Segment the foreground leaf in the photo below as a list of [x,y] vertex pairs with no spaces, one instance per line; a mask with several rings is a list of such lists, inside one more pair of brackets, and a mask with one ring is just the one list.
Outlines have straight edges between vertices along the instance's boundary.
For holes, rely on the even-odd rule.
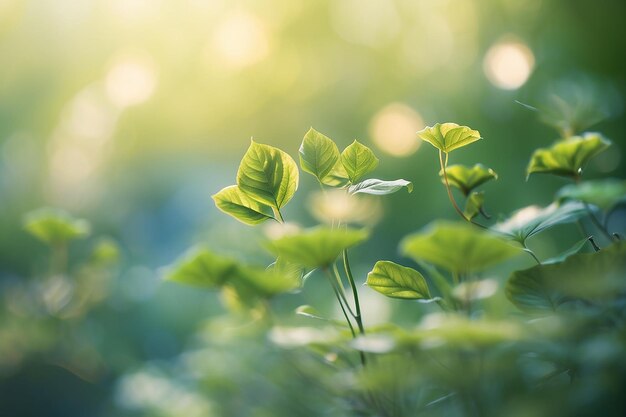
[[587,133],[582,136],[576,136],[556,142],[552,147],[548,148],[537,149],[532,156],[527,169],[527,177],[534,173],[545,173],[569,177],[578,178],[588,161],[594,156],[603,151],[611,145],[611,142],[598,133]]
[[367,239],[368,235],[367,230],[346,228],[336,229],[320,226],[295,234],[285,236],[268,242],[266,246],[269,251],[276,256],[282,257],[286,261],[297,263],[303,266],[312,268],[321,267],[326,267],[336,260],[343,250],[358,244]]
[[323,183],[325,179],[333,170],[340,158],[340,153],[336,145],[331,139],[312,128],[311,127],[304,137],[303,141],[299,150],[300,164],[302,170],[315,176],[319,181]]
[[87,237],[90,232],[90,224],[85,220],[75,218],[63,210],[51,208],[43,208],[27,213],[24,217],[24,228],[32,235],[41,241],[48,244],[58,244],[81,238]]
[[372,270],[368,273],[366,284],[371,288],[380,293],[389,297],[406,299],[427,300],[431,299],[430,293],[426,282],[421,273],[411,268],[405,267],[389,261],[378,261]]
[[433,126],[425,128],[418,133],[419,137],[441,151],[447,153],[459,148],[470,144],[481,139],[480,134],[477,130],[473,130],[466,126],[461,126],[455,123],[438,123]]
[[271,215],[271,207],[256,201],[249,197],[241,191],[237,185],[233,185],[225,188],[214,195],[212,197],[218,209],[225,213],[246,224],[251,225],[258,224],[269,219],[274,219]]
[[403,254],[417,260],[422,260],[441,267],[447,270],[456,272],[479,271],[503,261],[520,253],[520,249],[512,246],[498,236],[478,229],[464,223],[437,221],[432,223],[422,231],[407,237],[401,242],[401,250]]
[[604,210],[609,209],[620,201],[626,200],[626,181],[611,178],[602,180],[585,181],[578,184],[572,184],[562,187],[558,192],[556,197],[559,202],[563,201],[574,200],[580,201],[597,206]]
[[293,196],[298,186],[298,169],[292,158],[280,149],[252,141],[240,164],[237,176],[237,184],[240,190],[253,200],[277,209],[283,207]]
[[531,312],[542,313],[555,311],[561,304],[569,301],[602,299],[618,297],[626,290],[626,282],[623,278],[626,274],[626,242],[619,242],[596,253],[578,254],[569,257],[564,262],[547,265],[539,265],[525,270],[514,272],[508,280],[505,289],[505,295],[520,309]]
[[341,162],[346,172],[351,183],[355,184],[365,175],[372,171],[378,166],[379,160],[374,154],[371,149],[355,140],[352,144],[347,147],[341,154]]
[[581,203],[575,202],[570,202],[562,205],[554,203],[544,208],[537,206],[529,206],[515,212],[509,219],[493,226],[493,230],[504,235],[523,244],[529,238],[547,229],[556,225],[574,222],[587,214],[585,208]]
[[385,195],[395,193],[405,186],[410,194],[413,190],[413,186],[412,182],[401,179],[390,181],[386,181],[378,179],[368,179],[353,185],[348,188],[349,193],[354,194],[360,193],[376,195]]
[[[477,164],[472,167],[461,165],[452,165],[446,168],[446,172],[449,184],[461,190],[463,194],[467,196],[474,189],[488,181],[493,179],[497,179],[498,177],[495,171],[481,164]],[[443,171],[440,171],[439,174],[443,182]]]

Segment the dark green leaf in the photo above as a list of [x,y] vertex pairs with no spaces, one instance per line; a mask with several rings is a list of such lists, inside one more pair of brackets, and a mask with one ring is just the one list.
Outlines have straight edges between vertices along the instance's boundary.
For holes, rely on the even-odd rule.
[[293,196],[298,186],[298,170],[296,164],[289,155],[277,148],[252,141],[240,164],[237,176],[237,184],[240,190],[253,200],[277,209],[283,207]]
[[241,191],[237,185],[233,185],[225,188],[214,195],[212,197],[218,209],[244,223],[250,225],[254,225],[273,218],[271,214],[271,207],[256,201],[249,197]]
[[558,255],[551,258],[547,259],[542,262],[543,265],[558,263],[562,262],[569,257],[581,251],[584,247],[589,241],[589,237],[587,237],[577,242],[570,248]]
[[374,290],[389,297],[406,299],[427,300],[431,299],[430,293],[426,282],[423,276],[417,270],[399,265],[389,261],[378,261],[372,270],[368,273],[366,284]]
[[[497,174],[490,168],[485,167],[481,164],[477,164],[472,167],[470,167],[463,165],[452,165],[446,168],[446,172],[448,179],[449,185],[456,187],[462,191],[464,195],[468,195],[475,188],[490,180],[498,178]],[[440,171],[439,174],[443,182],[443,171]]]
[[472,143],[481,139],[480,133],[466,126],[461,126],[455,123],[438,123],[431,127],[427,127],[418,132],[418,136],[423,140],[429,143],[442,152],[448,153],[454,150]]
[[376,195],[385,195],[394,193],[404,187],[406,187],[409,193],[413,191],[413,184],[409,181],[403,179],[399,179],[394,181],[386,181],[378,179],[368,179],[353,185],[348,188],[349,193],[354,194],[360,193]]
[[31,234],[43,242],[49,244],[58,244],[63,243],[88,236],[90,232],[90,224],[85,220],[75,218],[63,210],[51,208],[43,208],[27,213],[24,217],[24,228]]
[[299,150],[300,163],[302,170],[316,176],[319,181],[323,183],[326,178],[330,175],[340,158],[340,153],[336,145],[331,139],[311,128],[304,137],[303,141]]
[[379,160],[374,154],[371,149],[355,140],[352,144],[347,147],[341,154],[341,162],[346,172],[351,183],[355,184],[365,175],[372,171],[378,166]]

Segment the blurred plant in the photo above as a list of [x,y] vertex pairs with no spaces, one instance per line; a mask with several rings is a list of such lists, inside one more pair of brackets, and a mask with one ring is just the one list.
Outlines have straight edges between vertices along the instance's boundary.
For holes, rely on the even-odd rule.
[[[292,228],[271,238],[263,245],[277,259],[266,268],[248,265],[204,249],[182,258],[166,276],[173,281],[222,290],[227,307],[240,312],[248,312],[270,328],[269,340],[287,349],[308,348],[311,354],[336,371],[343,389],[337,391],[354,415],[389,416],[430,415],[546,415],[591,415],[601,408],[603,415],[621,415],[619,388],[626,381],[626,361],[622,355],[626,325],[626,246],[608,223],[612,208],[626,197],[623,180],[580,182],[586,162],[611,144],[596,132],[562,139],[551,148],[534,152],[527,174],[542,173],[570,177],[576,182],[560,190],[554,203],[545,208],[530,206],[517,211],[509,218],[488,227],[473,220],[483,212],[484,193],[473,190],[498,175],[481,164],[448,166],[448,153],[482,139],[478,131],[450,122],[427,127],[417,134],[438,149],[441,176],[451,204],[464,222],[436,221],[403,239],[400,252],[417,263],[419,270],[387,260],[378,260],[366,277],[367,287],[388,297],[418,302],[430,311],[437,305],[441,311],[425,315],[418,326],[409,330],[391,323],[365,327],[357,282],[351,270],[348,250],[371,237],[372,232],[349,225],[364,222],[359,203],[346,199],[337,210],[326,209],[328,196],[335,200],[356,194],[386,195],[405,187],[411,193],[414,184],[405,180],[362,179],[377,167],[379,161],[370,149],[356,141],[340,153],[333,140],[310,128],[299,149],[301,169],[315,177],[323,192],[311,202],[317,219],[328,224],[306,229]],[[241,222],[253,225],[271,219],[284,224],[281,208],[296,194],[299,172],[292,158],[277,148],[252,142],[240,165],[236,184],[213,195],[217,207]],[[299,306],[295,314],[322,323],[324,327],[289,327],[278,324],[270,314],[270,300],[278,294],[301,291],[304,282],[319,271],[326,276],[345,322],[329,318],[310,305]],[[609,245],[601,250],[595,237],[584,232],[584,238],[565,251],[542,262],[527,245],[528,239],[553,227],[579,221],[588,216]],[[488,302],[499,295],[499,279],[483,277],[484,271],[508,271],[501,265],[526,251],[538,265],[519,271],[509,267],[504,293],[511,303],[528,315],[490,315]],[[458,188],[466,199],[464,211],[456,203],[452,187]],[[594,245],[594,253],[579,253],[589,240]],[[600,209],[607,212],[603,221],[595,216]]]

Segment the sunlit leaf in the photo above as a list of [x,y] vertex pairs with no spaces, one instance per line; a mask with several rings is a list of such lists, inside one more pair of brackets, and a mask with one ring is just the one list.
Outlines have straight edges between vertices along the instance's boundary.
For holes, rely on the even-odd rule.
[[521,243],[523,243],[529,238],[547,229],[556,225],[574,222],[587,214],[583,204],[576,202],[571,202],[560,205],[554,203],[544,208],[537,206],[529,206],[517,211],[508,219],[493,226],[493,230]]
[[346,186],[349,182],[348,175],[340,159],[335,165],[331,171],[320,181],[325,185],[333,187],[342,187]]
[[484,202],[484,192],[472,192],[466,200],[466,204],[464,210],[464,214],[467,219],[472,219],[478,215],[483,206]]
[[367,179],[365,180],[353,185],[348,188],[349,193],[354,194],[360,193],[376,195],[385,195],[394,193],[406,186],[408,193],[412,192],[413,188],[412,182],[401,179],[390,181],[386,181],[378,179]]
[[431,299],[430,293],[426,282],[421,273],[411,268],[405,267],[389,261],[378,261],[372,270],[368,273],[366,284],[374,290],[389,297],[406,299],[427,300]]
[[289,202],[298,187],[298,180],[299,174],[296,164],[290,156],[281,150],[271,146],[257,143],[252,141],[240,164],[237,176],[237,184],[242,192],[256,201],[274,208],[279,209]]
[[579,300],[607,299],[605,297],[616,297],[623,293],[626,288],[626,242],[619,242],[596,253],[577,254],[569,257],[564,262],[546,265],[539,265],[525,270],[514,272],[507,281],[505,292],[508,298],[520,309],[538,313],[555,311],[562,303]]
[[268,242],[266,246],[271,253],[284,259],[291,262],[297,263],[303,266],[312,268],[321,267],[325,267],[335,261],[335,260],[343,250],[358,244],[367,239],[368,233],[366,230],[345,228],[335,229],[321,226],[315,228],[309,229],[296,234],[288,235]]
[[95,245],[91,255],[91,259],[95,262],[99,264],[111,264],[115,263],[119,260],[120,256],[120,249],[117,243],[113,240],[109,238],[102,238]]
[[340,158],[340,153],[336,145],[331,139],[312,128],[311,127],[304,137],[303,141],[299,150],[300,164],[302,170],[315,176],[319,181],[323,183],[325,179],[333,170]]
[[261,203],[257,202],[241,191],[237,185],[233,185],[225,188],[214,195],[212,197],[218,209],[244,223],[250,225],[254,225],[273,218],[271,214],[271,207]]
[[481,139],[480,133],[466,126],[461,126],[455,123],[438,123],[433,126],[425,128],[418,133],[419,137],[441,151],[448,153],[454,150],[472,143]]
[[[470,167],[463,165],[452,165],[446,168],[446,172],[448,179],[449,185],[456,187],[462,191],[464,195],[468,195],[472,190],[486,182],[493,179],[497,179],[498,177],[495,171],[481,164],[477,164],[472,167]],[[443,171],[440,171],[439,174],[443,182]]]
[[598,133],[586,133],[582,136],[576,136],[556,142],[552,147],[548,148],[537,149],[532,156],[527,169],[527,177],[534,173],[547,173],[561,176],[574,177],[579,177],[584,167],[590,159],[610,146],[611,142]]
[[341,154],[341,162],[347,173],[349,179],[352,184],[356,184],[362,177],[372,171],[378,166],[379,160],[374,154],[371,149],[355,140],[352,144],[347,147]]
[[520,253],[519,249],[512,246],[498,236],[476,228],[468,224],[442,221],[437,221],[432,223],[422,231],[406,237],[401,244],[401,250],[403,254],[417,260],[422,260],[455,272],[478,271],[501,262]]
[[85,220],[75,218],[63,210],[51,208],[43,208],[27,213],[24,217],[24,228],[31,234],[41,241],[48,244],[58,244],[85,237],[90,234],[90,224]]
[[576,184],[566,185],[559,190],[556,197],[558,201],[576,200],[595,205],[605,210],[610,208],[618,202],[626,199],[626,181],[610,178],[610,179],[586,181]]

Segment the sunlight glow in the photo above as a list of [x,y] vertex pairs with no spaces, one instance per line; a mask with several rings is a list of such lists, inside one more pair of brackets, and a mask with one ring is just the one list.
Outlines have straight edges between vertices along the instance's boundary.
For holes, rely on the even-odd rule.
[[155,90],[157,82],[156,71],[154,65],[150,59],[143,56],[137,55],[122,57],[117,59],[112,66],[106,77],[106,91],[108,96],[112,103],[121,108],[139,104],[148,100],[153,94]]
[[532,51],[523,42],[512,40],[498,42],[488,50],[483,62],[485,74],[491,83],[497,87],[502,89],[513,90],[522,86],[528,79],[533,69],[535,60]]
[[257,17],[247,12],[242,11],[238,11],[225,18],[217,27],[214,33],[213,40],[213,47],[228,66],[236,68],[242,68],[257,63],[267,56],[269,52],[269,42],[267,30],[262,21]]
[[373,141],[378,148],[387,153],[394,156],[407,156],[412,154],[419,148],[421,141],[417,140],[416,132],[425,127],[422,117],[413,109],[401,103],[393,103],[386,106],[382,109],[373,117],[369,127],[369,131]]

